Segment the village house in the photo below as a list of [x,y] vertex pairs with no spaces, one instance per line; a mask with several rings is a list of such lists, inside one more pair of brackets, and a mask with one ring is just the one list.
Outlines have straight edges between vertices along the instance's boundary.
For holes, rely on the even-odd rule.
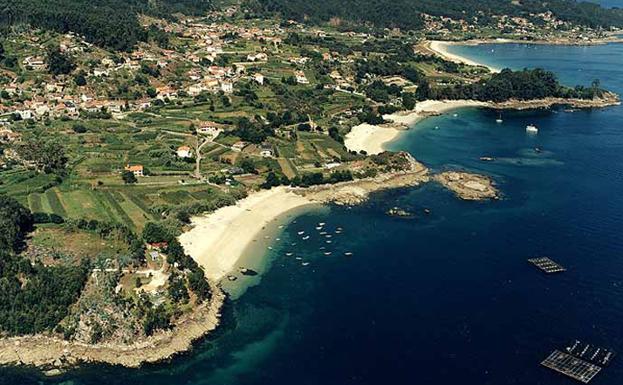
[[264,76],[260,73],[255,73],[252,77],[254,81],[261,85],[265,84],[264,83]]
[[262,143],[260,149],[260,155],[266,158],[275,156],[274,155],[274,153],[272,145],[269,143]]
[[296,71],[295,74],[296,82],[300,84],[309,84],[309,82],[304,72],[302,71]]
[[192,151],[190,147],[185,145],[183,146],[178,147],[177,152],[177,156],[180,158],[191,158],[192,156]]
[[46,66],[44,59],[39,57],[35,57],[29,56],[31,57],[26,57],[23,61],[23,65],[34,70],[43,70],[47,67]]
[[262,53],[253,54],[249,54],[247,57],[247,61],[253,62],[260,61],[267,61],[268,59],[268,57],[266,53],[260,52]]
[[241,141],[234,143],[231,147],[233,151],[241,152],[248,144],[249,143],[242,141]]
[[202,92],[207,90],[205,86],[201,83],[197,83],[197,84],[190,85],[187,89],[187,93],[191,96],[196,96],[200,94]]
[[144,169],[142,165],[134,165],[132,166],[128,164],[124,169],[126,171],[132,172],[136,177],[143,177],[144,175]]
[[214,122],[203,122],[199,127],[197,130],[198,133],[214,138],[216,138],[221,131],[220,125]]
[[223,92],[227,94],[233,92],[233,83],[227,81],[223,81],[222,83],[221,81],[220,87]]

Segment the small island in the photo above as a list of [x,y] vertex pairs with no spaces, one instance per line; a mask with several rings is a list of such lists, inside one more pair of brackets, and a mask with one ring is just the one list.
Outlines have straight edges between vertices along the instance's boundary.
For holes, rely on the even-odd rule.
[[464,172],[452,171],[447,171],[434,176],[433,179],[456,194],[460,199],[475,201],[493,199],[499,199],[500,195],[492,179],[486,176]]

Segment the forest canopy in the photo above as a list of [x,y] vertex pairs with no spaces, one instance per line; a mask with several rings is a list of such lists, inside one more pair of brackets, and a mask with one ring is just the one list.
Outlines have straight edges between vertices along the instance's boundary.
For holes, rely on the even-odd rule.
[[34,27],[52,30],[61,33],[74,32],[84,36],[87,41],[102,47],[122,51],[128,51],[140,41],[146,41],[148,33],[138,22],[138,15],[142,13],[167,18],[171,18],[174,13],[197,14],[203,13],[211,8],[211,2],[207,0],[158,0],[154,1],[146,0],[0,0],[0,28],[7,28],[13,25],[24,24],[29,24]]
[[397,27],[405,29],[419,29],[423,24],[421,14],[450,17],[454,19],[472,19],[476,16],[484,25],[492,15],[527,16],[531,13],[538,13],[550,11],[560,19],[579,24],[594,27],[623,26],[623,10],[601,8],[598,4],[570,0],[552,0],[545,2],[538,0],[523,0],[519,2],[507,0],[340,0],[248,0],[246,4],[249,9],[259,13],[277,13],[288,19],[315,23],[340,20],[356,23],[362,22],[379,27]]

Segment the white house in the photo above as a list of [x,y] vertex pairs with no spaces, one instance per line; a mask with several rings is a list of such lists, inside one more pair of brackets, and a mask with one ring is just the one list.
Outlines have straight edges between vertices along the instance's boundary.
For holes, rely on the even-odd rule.
[[296,71],[295,74],[295,76],[297,83],[302,84],[309,84],[309,82],[304,72],[302,71]]
[[177,156],[180,158],[191,158],[192,156],[192,149],[188,146],[180,146],[177,150]]
[[221,85],[221,90],[225,93],[232,93],[233,91],[233,83],[225,81],[223,82],[221,82],[220,87]]
[[261,85],[265,84],[264,83],[264,76],[260,73],[255,73],[252,77],[254,81]]
[[260,155],[263,157],[273,157],[274,155],[273,148],[271,147],[273,146],[268,143],[262,143],[260,151]]

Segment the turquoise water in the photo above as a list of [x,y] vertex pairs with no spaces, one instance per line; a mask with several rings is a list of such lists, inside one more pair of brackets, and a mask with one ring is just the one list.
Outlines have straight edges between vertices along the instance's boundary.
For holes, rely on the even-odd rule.
[[[502,125],[495,123],[496,114],[487,110],[461,109],[454,114],[428,119],[390,145],[394,150],[408,150],[434,170],[459,168],[493,175],[504,194],[503,201],[478,203],[462,202],[436,185],[377,194],[367,205],[353,208],[338,208],[301,215],[283,230],[268,257],[270,263],[259,284],[250,288],[243,296],[227,305],[223,326],[190,354],[136,371],[100,366],[83,368],[55,381],[38,379],[30,372],[0,371],[0,384],[60,383],[81,385],[102,384],[197,385],[208,384],[450,384],[499,385],[572,384],[570,380],[538,365],[552,350],[577,338],[623,352],[623,236],[623,108],[616,107],[603,110],[504,113]],[[607,88],[623,93],[623,45],[588,47],[559,47],[512,45],[460,47],[460,53],[491,64],[516,68],[539,65],[558,72],[565,83],[588,83],[598,77]],[[527,257],[547,255],[569,268],[563,275],[545,276],[526,263]],[[598,385],[617,385],[623,382],[623,358],[619,357],[592,382]],[[384,212],[397,205],[417,213],[414,219],[390,218]],[[540,129],[538,136],[526,136],[525,125],[534,122]],[[483,154],[497,157],[495,162],[478,161]],[[305,231],[311,238],[304,242],[298,232]],[[326,222],[322,230],[314,229],[319,222]],[[326,239],[321,230],[333,235]]]

